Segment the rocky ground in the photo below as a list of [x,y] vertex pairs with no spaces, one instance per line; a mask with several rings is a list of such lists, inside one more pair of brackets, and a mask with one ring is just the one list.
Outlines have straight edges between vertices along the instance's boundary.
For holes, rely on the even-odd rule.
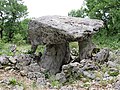
[[95,53],[93,53],[93,57],[88,59],[84,59],[79,62],[77,62],[77,52],[73,50],[71,53],[73,59],[69,64],[65,65],[62,66],[62,68],[61,72],[60,72],[55,75],[51,75],[43,69],[40,68],[34,55],[24,54],[13,56],[6,56],[4,55],[0,56],[0,90],[120,90],[120,52],[119,50],[113,51],[106,49],[101,49],[99,52]]

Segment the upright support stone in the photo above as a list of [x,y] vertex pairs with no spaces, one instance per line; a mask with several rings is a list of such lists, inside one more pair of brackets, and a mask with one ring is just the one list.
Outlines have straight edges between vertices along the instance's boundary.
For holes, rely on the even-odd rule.
[[92,43],[91,36],[87,37],[86,39],[79,41],[78,40],[79,50],[79,58],[80,60],[84,59],[89,58],[91,57],[93,48],[95,48],[95,45]]
[[44,68],[44,69],[52,74],[54,74],[60,71],[61,66],[64,64],[69,62],[70,60],[70,53],[69,44],[68,43],[64,43],[62,44],[54,44],[46,45],[46,48],[44,53],[41,59],[41,62],[39,63],[42,68]]

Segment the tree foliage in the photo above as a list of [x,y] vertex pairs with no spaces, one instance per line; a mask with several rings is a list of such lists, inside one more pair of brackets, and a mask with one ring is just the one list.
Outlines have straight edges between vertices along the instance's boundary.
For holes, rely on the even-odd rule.
[[21,24],[20,24],[22,19],[27,15],[27,7],[23,4],[22,0],[0,0],[0,34],[1,40],[5,35],[5,38],[9,41],[11,41],[15,35],[15,34],[20,32],[21,28]]
[[91,18],[98,19],[102,20],[104,23],[104,27],[106,31],[106,33],[108,36],[111,35],[117,35],[115,34],[119,35],[118,34],[120,35],[120,0],[85,0],[86,5],[84,6],[80,9],[75,11],[76,10],[72,10],[68,15],[74,16],[77,17],[85,17],[87,16]]

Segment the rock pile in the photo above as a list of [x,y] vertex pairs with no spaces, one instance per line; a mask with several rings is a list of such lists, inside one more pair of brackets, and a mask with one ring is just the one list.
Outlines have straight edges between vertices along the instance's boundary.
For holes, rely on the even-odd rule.
[[[85,77],[88,78],[92,82],[94,81],[96,83],[101,83],[101,81],[107,82],[111,82],[111,85],[115,88],[119,88],[120,66],[120,55],[118,55],[118,53],[110,51],[106,49],[103,49],[101,50],[92,57],[97,57],[98,55],[102,56],[102,58],[98,57],[100,58],[93,59],[89,58],[90,59],[84,59],[79,62],[71,62],[68,64],[62,66],[62,68],[61,72],[56,74],[54,78],[54,79],[62,84],[63,83],[69,82],[69,81],[72,77],[73,81],[77,80],[83,80],[84,82]],[[4,56],[0,56],[0,68],[9,71],[14,70],[20,73],[22,77],[23,76],[24,76],[30,79],[35,81],[38,85],[44,86],[48,86],[50,87],[52,86],[49,82],[48,76],[46,79],[46,75],[49,75],[44,69],[40,67],[37,61],[34,60],[35,56],[33,56],[29,54],[22,54],[20,55],[12,56],[8,56],[2,55]],[[120,90],[118,89],[117,89],[115,90]],[[104,53],[101,53],[102,52]]]

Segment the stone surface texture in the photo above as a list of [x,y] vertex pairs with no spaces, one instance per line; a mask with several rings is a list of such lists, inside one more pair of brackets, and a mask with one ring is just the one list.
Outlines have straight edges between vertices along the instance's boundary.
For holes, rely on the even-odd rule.
[[42,16],[44,17],[37,18],[30,21],[29,26],[29,38],[32,44],[36,45],[41,44],[59,44],[63,43],[67,41],[72,41],[83,39],[83,37],[86,37],[86,34],[92,34],[96,32],[99,28],[103,26],[103,22],[100,20],[93,19],[77,18],[73,17],[59,16]]

